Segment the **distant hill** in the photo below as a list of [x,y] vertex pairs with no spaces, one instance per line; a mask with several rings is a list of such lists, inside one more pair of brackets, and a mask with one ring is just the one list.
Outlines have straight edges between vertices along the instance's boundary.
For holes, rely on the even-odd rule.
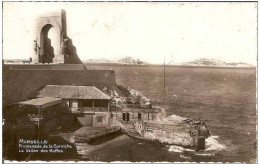
[[145,62],[138,59],[135,59],[131,57],[125,57],[123,58],[119,59],[121,60],[115,61],[109,60],[105,58],[98,58],[94,59],[84,60],[81,62],[90,63],[110,63],[117,64],[132,65],[142,65],[149,64]]
[[230,63],[219,60],[203,58],[199,58],[201,59],[197,59],[193,61],[182,63],[182,65],[189,66],[207,66],[224,67],[254,67],[256,66],[246,63],[242,62],[238,62]]
[[82,60],[82,62],[89,63],[117,63],[117,62],[110,60],[109,60],[105,58],[96,58],[96,59]]
[[118,63],[122,64],[131,65],[142,65],[149,64],[145,62],[138,59],[135,59],[131,57],[126,57],[124,58],[123,58],[119,60],[118,59]]

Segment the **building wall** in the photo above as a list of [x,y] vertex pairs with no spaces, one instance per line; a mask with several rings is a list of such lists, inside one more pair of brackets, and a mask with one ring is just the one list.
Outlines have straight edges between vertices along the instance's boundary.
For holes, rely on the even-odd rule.
[[[82,126],[91,127],[97,127],[108,126],[109,122],[110,114],[109,112],[96,112],[94,113],[85,113],[77,114],[77,119]],[[71,113],[70,115],[72,115]]]
[[33,95],[36,91],[41,89],[47,85],[92,85],[102,90],[106,86],[111,87],[117,89],[115,78],[115,72],[112,70],[90,70],[84,69],[84,65],[79,65],[76,69],[71,68],[72,66],[68,64],[56,65],[39,65],[3,65],[3,105],[16,103],[20,101],[26,100],[30,97],[33,97]]
[[41,124],[40,128],[40,132],[45,133],[47,133],[51,131],[56,129],[57,127],[61,126],[61,123],[59,119],[57,118],[59,117],[54,117],[47,121],[42,124]]
[[16,124],[16,133],[23,135],[23,134],[27,134],[32,135],[36,134],[36,127],[37,125],[33,123],[28,123],[26,124]]
[[170,144],[173,144],[185,146],[192,146],[193,143],[192,138],[190,134],[190,130],[191,130],[188,126],[184,125],[173,125],[161,124],[145,122],[140,121],[135,123],[136,130],[143,136],[148,137],[146,138],[151,138],[159,140],[163,142],[166,142]]
[[[123,119],[123,113],[129,113],[129,121],[137,121],[138,119],[138,112],[134,112],[130,111],[126,112],[121,112],[122,111],[118,112],[112,112],[114,118],[115,117],[119,119]],[[141,119],[145,121],[151,120],[155,120],[158,116],[158,114],[156,113],[141,113]]]
[[95,114],[93,118],[93,125],[94,127],[98,127],[107,126],[108,124],[109,118],[109,114],[111,113],[107,112],[95,112]]
[[74,115],[70,113],[64,113],[60,116],[61,118],[61,125],[64,127],[69,127],[74,124]]
[[[16,126],[16,132],[22,135],[25,134],[33,135],[34,134],[38,131],[37,130],[38,125],[32,122],[20,122],[22,123],[18,123],[14,126]],[[40,133],[47,133],[51,131],[56,129],[57,127],[61,126],[61,123],[58,117],[53,117],[53,118],[46,120],[45,121],[40,123]]]
[[[34,123],[31,119],[35,115],[40,117],[38,113],[38,108],[33,105],[25,105],[21,106],[18,104],[14,104],[8,108],[8,114],[7,119],[11,125],[16,127],[16,129],[17,133],[30,134],[35,134],[36,131],[38,126],[37,122]],[[61,112],[68,108],[65,107],[61,104],[56,104],[43,109],[41,109],[42,117],[41,121],[40,122],[40,132],[43,133],[48,133],[48,132],[53,130],[62,125],[62,117]]]
[[77,114],[77,119],[80,123],[82,126],[93,127],[93,120],[94,114],[87,114],[83,113],[81,114]]

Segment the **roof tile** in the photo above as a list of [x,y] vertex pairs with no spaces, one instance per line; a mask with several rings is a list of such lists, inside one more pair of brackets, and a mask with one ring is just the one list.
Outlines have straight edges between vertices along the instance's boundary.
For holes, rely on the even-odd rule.
[[110,97],[104,93],[94,86],[79,86],[61,85],[47,85],[46,87],[39,91],[39,95],[38,93],[37,97],[53,97],[69,99],[110,99]]

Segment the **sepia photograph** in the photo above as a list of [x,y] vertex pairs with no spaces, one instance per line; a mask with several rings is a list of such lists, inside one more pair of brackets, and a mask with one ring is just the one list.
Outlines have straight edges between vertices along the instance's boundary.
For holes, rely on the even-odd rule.
[[14,2],[2,1],[2,162],[78,162],[216,162],[233,162],[257,163],[257,84],[258,2],[233,2],[229,1],[209,2],[182,1],[174,2],[67,2],[63,1],[53,2]]

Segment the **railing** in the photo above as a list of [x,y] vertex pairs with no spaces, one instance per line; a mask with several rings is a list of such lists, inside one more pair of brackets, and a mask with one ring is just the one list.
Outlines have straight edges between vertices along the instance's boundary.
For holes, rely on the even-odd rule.
[[78,113],[91,112],[104,112],[108,111],[108,108],[106,107],[71,107],[71,111],[74,113]]
[[3,60],[3,63],[6,64],[30,64],[33,63],[29,60],[25,59],[12,59],[14,60],[11,59],[9,60]]
[[153,107],[151,105],[137,104],[125,104],[125,107],[132,108],[137,108],[146,109],[150,109]]

